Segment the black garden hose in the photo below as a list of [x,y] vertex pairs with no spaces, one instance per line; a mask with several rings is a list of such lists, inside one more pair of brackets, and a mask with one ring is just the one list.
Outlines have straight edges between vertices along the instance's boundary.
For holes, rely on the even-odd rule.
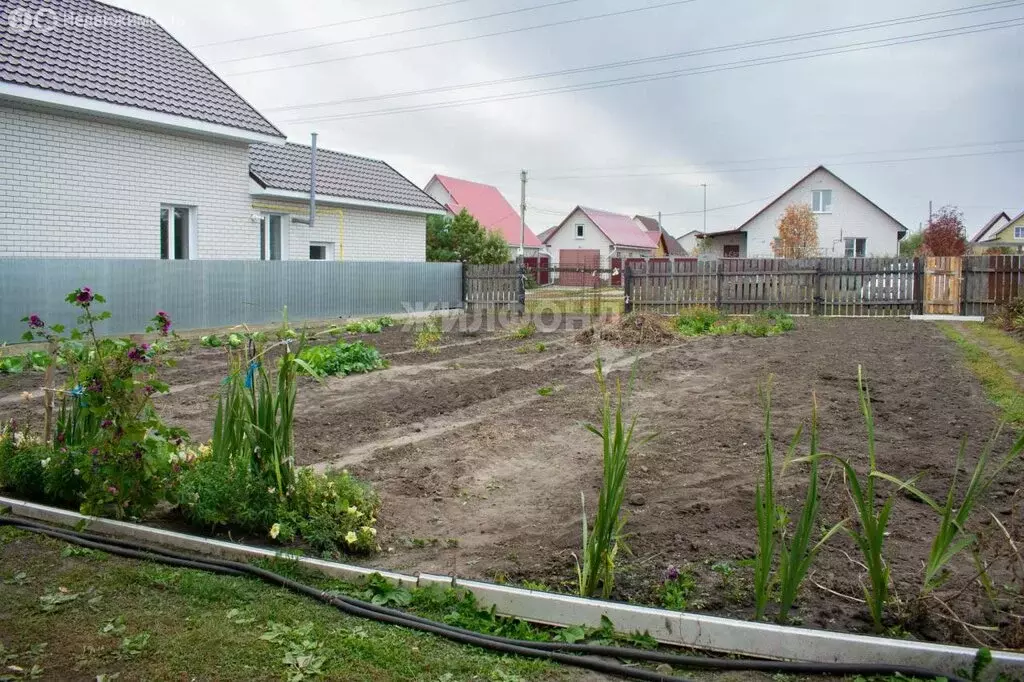
[[125,557],[235,576],[250,575],[332,605],[347,614],[430,633],[453,641],[499,652],[549,660],[554,662],[632,679],[662,682],[677,682],[683,678],[594,658],[598,656],[656,663],[665,663],[685,668],[720,670],[741,670],[791,674],[908,676],[922,678],[943,677],[951,682],[967,682],[960,678],[913,667],[881,664],[804,663],[766,660],[699,657],[600,645],[523,641],[474,632],[342,595],[332,594],[247,563],[204,557],[196,557],[161,548],[149,547],[132,542],[50,526],[0,513],[0,525],[9,525],[63,540],[70,543]]

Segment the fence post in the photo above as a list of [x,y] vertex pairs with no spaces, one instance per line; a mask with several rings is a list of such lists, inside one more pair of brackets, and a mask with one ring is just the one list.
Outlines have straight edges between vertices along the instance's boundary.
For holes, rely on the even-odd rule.
[[628,314],[633,311],[632,289],[633,281],[629,266],[623,260],[623,267],[621,275],[624,289],[624,314]]
[[916,314],[924,314],[924,298],[923,263],[921,257],[914,257],[914,307]]
[[822,315],[824,306],[824,300],[822,288],[821,266],[822,262],[820,258],[815,262],[814,283],[814,295],[812,307],[812,316],[818,316]]
[[958,314],[962,316],[966,314],[967,288],[967,275],[966,271],[968,262],[968,257],[965,255],[959,258],[960,266],[960,270],[959,274],[960,278],[960,299],[958,303]]
[[461,286],[461,292],[462,306],[465,311],[468,307],[467,275],[465,262],[460,262]]
[[522,315],[525,313],[526,294],[526,289],[525,285],[526,279],[526,269],[524,260],[521,258],[517,260],[518,267],[517,288],[517,298],[519,305],[519,314]]
[[722,307],[722,291],[724,275],[722,268],[723,263],[722,259],[716,259],[716,308],[721,311]]

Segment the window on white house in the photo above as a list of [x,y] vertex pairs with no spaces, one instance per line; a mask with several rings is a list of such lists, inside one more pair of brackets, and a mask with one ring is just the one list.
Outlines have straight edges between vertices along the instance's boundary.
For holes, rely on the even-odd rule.
[[332,245],[327,243],[310,243],[309,250],[309,260],[328,260],[332,259]]
[[174,206],[167,205],[161,206],[160,219],[160,259],[185,260],[190,259],[190,248],[193,241],[194,224],[192,208],[183,206]]
[[575,226],[576,232],[576,239],[584,239],[584,224],[578,224]]
[[1024,226],[1020,227],[1014,227],[1014,239],[1019,240],[1024,239]]
[[832,209],[832,190],[812,190],[812,211],[815,213],[831,213]]
[[844,240],[845,248],[845,257],[850,258],[858,258],[865,257],[866,253],[866,238],[847,238]]
[[260,260],[285,260],[285,255],[283,244],[285,233],[283,225],[283,216],[278,214],[268,214],[261,217],[260,226]]

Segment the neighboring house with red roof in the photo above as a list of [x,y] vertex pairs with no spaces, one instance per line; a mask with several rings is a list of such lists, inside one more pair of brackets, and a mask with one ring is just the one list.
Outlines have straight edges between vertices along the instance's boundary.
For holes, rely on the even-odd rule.
[[512,258],[516,258],[522,240],[526,257],[536,256],[542,249],[542,243],[527,225],[523,234],[520,215],[495,186],[442,175],[434,175],[424,188],[425,193],[445,207],[453,216],[465,209],[487,230],[501,234],[509,246]]
[[602,210],[577,206],[566,217],[545,239],[545,244],[549,247],[555,264],[569,266],[587,263],[591,268],[595,262],[602,268],[609,268],[611,258],[634,258],[653,257],[658,247],[660,234],[650,234],[635,220],[630,216]]
[[319,198],[314,229],[309,228],[310,148],[285,143],[285,135],[151,18],[93,0],[21,0],[21,15],[0,14],[0,257],[203,259],[292,259],[425,260],[426,215],[445,210],[384,162],[322,150],[317,161]]
[[818,255],[825,257],[851,257],[896,256],[899,252],[899,241],[907,232],[907,228],[888,213],[825,167],[819,166],[808,173],[741,225],[733,229],[696,235],[705,238],[708,257],[773,258],[772,244],[778,235],[778,222],[787,207],[794,204],[807,204],[814,213],[818,224]]
[[1024,211],[1012,218],[1005,212],[1000,212],[991,218],[974,236],[970,241],[968,245],[971,254],[983,254],[990,250],[1005,251],[1024,253]]

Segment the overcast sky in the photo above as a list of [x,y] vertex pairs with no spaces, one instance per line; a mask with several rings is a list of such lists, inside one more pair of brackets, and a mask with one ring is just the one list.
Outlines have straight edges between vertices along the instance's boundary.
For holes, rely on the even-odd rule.
[[[702,226],[702,183],[708,184],[708,230],[734,228],[816,165],[823,163],[914,231],[927,217],[928,202],[959,205],[971,233],[994,213],[1024,211],[1024,39],[1024,27],[993,24],[1024,17],[1024,2],[1011,0],[994,9],[926,20],[918,15],[991,3],[980,0],[791,0],[785,3],[736,0],[355,0],[328,3],[309,0],[175,0],[113,0],[116,4],[154,17],[286,133],[290,140],[306,142],[315,130],[323,147],[385,159],[422,187],[434,172],[495,184],[518,206],[520,167],[529,170],[528,223],[537,232],[557,223],[576,203],[631,214],[665,212],[664,225],[676,236]],[[702,54],[480,87],[317,107],[283,108],[513,78],[702,50]],[[535,91],[740,62],[745,67],[539,96]],[[743,43],[914,17],[906,23],[758,46]],[[811,57],[821,51],[910,35],[918,42]],[[384,114],[380,111],[512,95],[531,92],[531,97]],[[924,34],[967,27],[976,33],[924,40]],[[780,56],[789,61],[749,66],[750,62]],[[536,9],[486,18],[482,16],[532,7]],[[209,44],[258,35],[265,37],[237,42]],[[395,16],[353,22],[392,12]],[[370,111],[373,116],[338,118]],[[504,35],[475,37],[522,28]]]

